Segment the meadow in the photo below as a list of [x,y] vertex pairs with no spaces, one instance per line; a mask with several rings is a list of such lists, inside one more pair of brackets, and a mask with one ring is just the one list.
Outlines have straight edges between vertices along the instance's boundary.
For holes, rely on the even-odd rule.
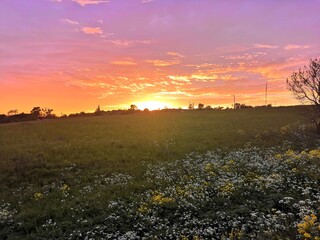
[[320,154],[318,137],[300,115],[298,107],[269,108],[211,111],[146,112],[135,114],[58,119],[0,125],[0,239],[319,239],[320,226],[317,219],[320,204],[319,173]]

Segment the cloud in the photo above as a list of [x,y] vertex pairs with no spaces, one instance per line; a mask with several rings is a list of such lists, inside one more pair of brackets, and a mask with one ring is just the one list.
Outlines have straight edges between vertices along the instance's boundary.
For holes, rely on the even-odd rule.
[[147,3],[154,2],[156,0],[141,0],[141,3]]
[[107,42],[111,43],[119,47],[124,47],[124,48],[132,46],[136,44],[144,44],[146,45],[152,43],[152,41],[150,40],[107,40]]
[[103,34],[103,32],[101,28],[99,27],[83,27],[82,30],[85,34]]
[[278,46],[265,44],[253,44],[254,48],[258,48],[269,49],[274,49],[278,48]]
[[108,3],[110,1],[108,0],[71,0],[74,2],[78,3],[79,5],[84,6],[92,4]]
[[182,58],[185,56],[181,54],[176,52],[167,52],[167,55],[177,57]]
[[129,61],[116,61],[110,62],[111,64],[116,65],[120,65],[131,66],[136,65],[138,64],[132,61],[128,60]]
[[305,49],[311,47],[307,45],[301,45],[289,44],[284,47],[285,50],[300,49]]
[[189,81],[188,76],[179,76],[169,75],[168,77],[169,79],[177,81],[190,82],[190,79]]
[[145,62],[153,64],[154,66],[161,67],[169,66],[174,65],[180,64],[180,61],[178,60],[173,60],[167,61],[163,60],[159,60],[155,59],[157,60],[148,60]]
[[177,81],[189,83],[191,80],[205,82],[212,82],[210,81],[215,80],[219,77],[217,75],[213,74],[209,75],[199,74],[191,74],[193,75],[185,76],[179,76],[169,75],[168,78],[172,80]]
[[79,22],[68,19],[60,19],[60,21],[73,25],[78,25],[79,23]]
[[225,59],[230,60],[234,60],[243,59],[248,60],[259,57],[259,56],[266,55],[266,53],[264,52],[257,52],[250,54],[251,53],[247,53],[242,55],[237,55],[221,56]]

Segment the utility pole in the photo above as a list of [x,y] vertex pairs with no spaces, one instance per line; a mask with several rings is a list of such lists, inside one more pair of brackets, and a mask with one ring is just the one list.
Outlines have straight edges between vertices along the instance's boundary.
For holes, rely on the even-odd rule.
[[233,109],[234,108],[235,110],[235,95],[233,95],[234,99]]
[[267,106],[267,95],[268,87],[267,83],[268,83],[266,79],[266,83],[265,96],[265,106]]

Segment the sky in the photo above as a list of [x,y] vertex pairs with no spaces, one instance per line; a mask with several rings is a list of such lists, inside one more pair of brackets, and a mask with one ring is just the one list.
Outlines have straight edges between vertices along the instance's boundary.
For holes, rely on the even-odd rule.
[[125,109],[134,103],[140,108],[187,107],[190,102],[214,106],[232,106],[234,94],[237,102],[249,105],[263,105],[265,101],[265,86],[268,81],[268,103],[279,106],[298,104],[291,93],[286,89],[286,80],[292,73],[307,64],[311,58],[320,57],[320,0],[268,0],[264,1],[248,0],[58,0],[0,0],[0,113],[6,113],[13,108],[26,113],[36,106],[53,108],[56,114],[95,110],[98,104],[102,110]]

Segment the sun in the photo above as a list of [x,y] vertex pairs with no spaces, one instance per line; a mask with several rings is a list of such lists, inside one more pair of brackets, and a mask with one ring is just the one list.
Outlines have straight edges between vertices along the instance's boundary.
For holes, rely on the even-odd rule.
[[138,109],[143,110],[147,108],[147,109],[152,110],[157,110],[167,108],[171,108],[172,106],[171,104],[163,102],[157,101],[144,101],[140,102],[137,102],[136,105],[138,108]]

